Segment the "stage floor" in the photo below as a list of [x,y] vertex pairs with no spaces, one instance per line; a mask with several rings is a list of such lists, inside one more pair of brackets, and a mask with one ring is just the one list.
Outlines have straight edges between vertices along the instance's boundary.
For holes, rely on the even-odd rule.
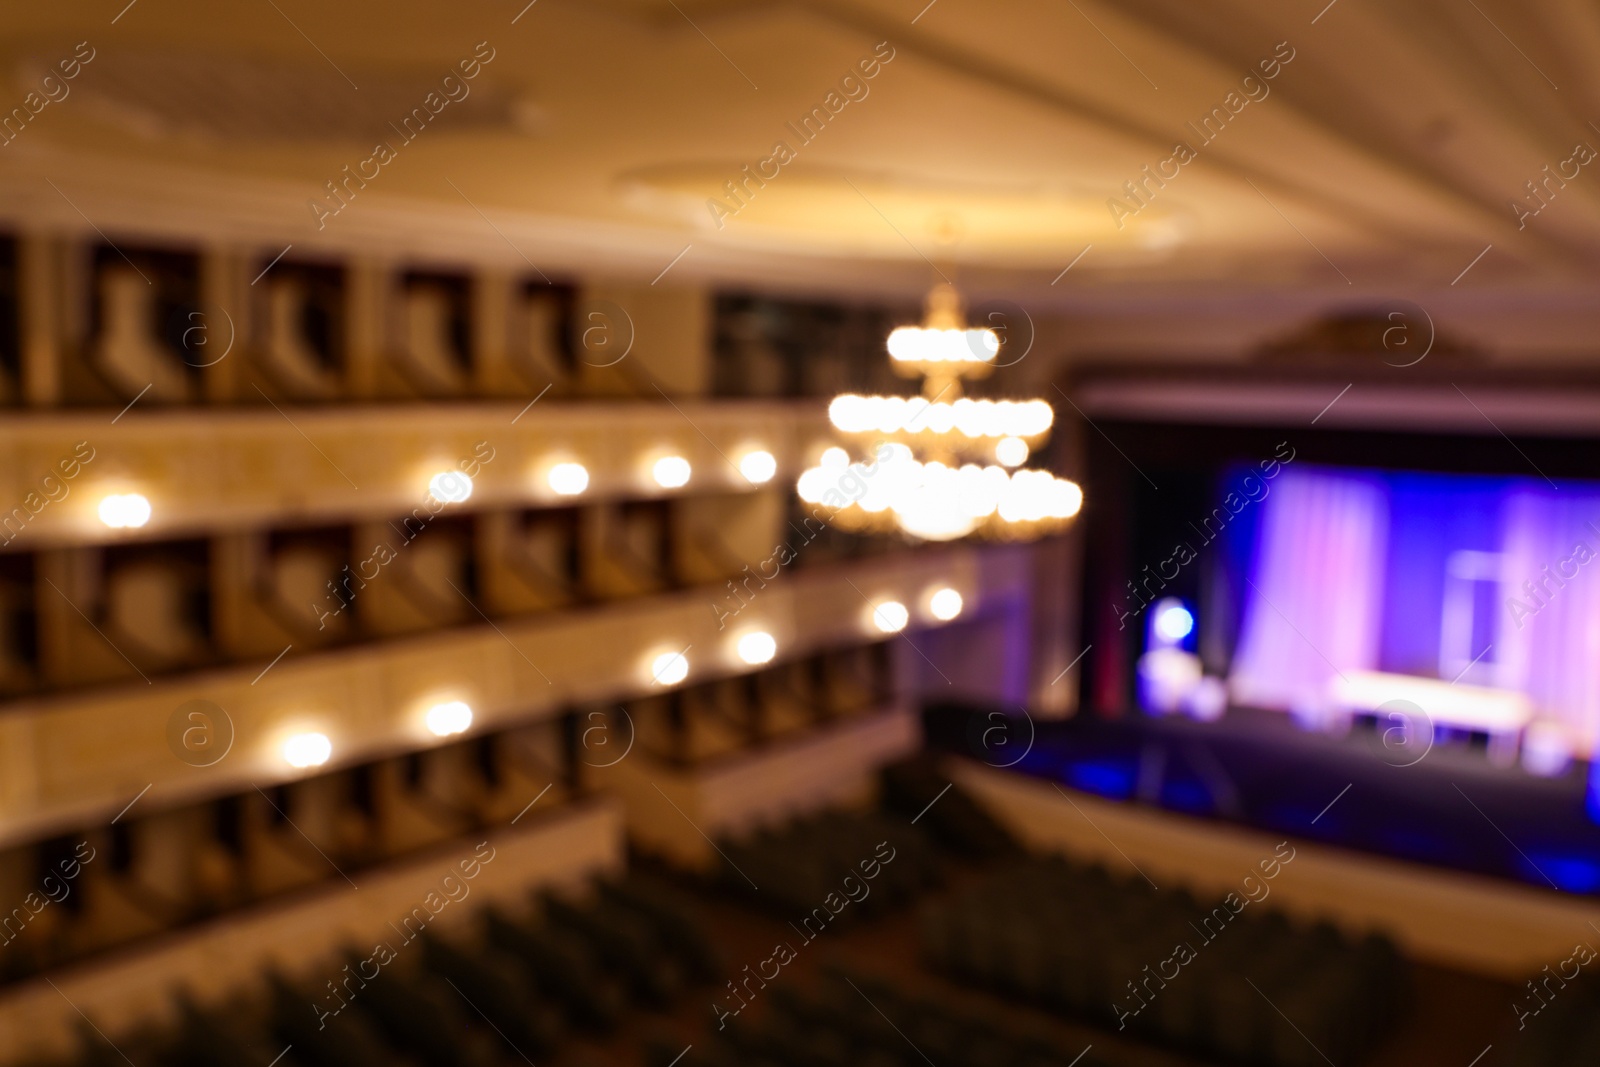
[[950,705],[930,708],[924,719],[930,745],[1017,772],[1050,779],[1085,792],[1405,860],[1509,880],[1567,894],[1600,895],[1600,829],[1584,806],[1589,764],[1577,760],[1561,777],[1541,778],[1490,763],[1481,739],[1441,741],[1424,750],[1384,745],[1381,726],[1359,721],[1343,738],[1302,731],[1284,714],[1235,708],[1213,723],[1133,712],[1113,721],[1084,714],[1068,720],[1005,719],[999,710]]

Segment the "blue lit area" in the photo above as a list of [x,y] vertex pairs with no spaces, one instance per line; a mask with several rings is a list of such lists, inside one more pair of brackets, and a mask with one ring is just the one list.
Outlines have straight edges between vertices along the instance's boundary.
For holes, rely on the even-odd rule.
[[1226,706],[1226,693],[1221,679],[1205,675],[1201,659],[1196,653],[1196,616],[1194,608],[1180,597],[1168,596],[1155,601],[1148,612],[1145,649],[1138,663],[1139,704],[1148,712],[1159,715],[1181,712],[1202,720],[1211,721],[1221,716]]
[[1585,809],[1590,819],[1600,825],[1600,759],[1590,764],[1585,793]]
[[1524,876],[1527,881],[1546,878],[1564,892],[1583,894],[1592,894],[1600,891],[1600,859],[1590,854],[1571,852],[1546,852],[1530,851],[1526,858]]
[[1181,601],[1174,598],[1168,598],[1158,603],[1153,614],[1152,625],[1153,645],[1177,646],[1193,632],[1195,624],[1194,616],[1188,607]]
[[1137,778],[1137,765],[1133,759],[1100,758],[1068,761],[1063,770],[1065,781],[1074,787],[1112,799],[1126,799],[1132,796]]
[[[1255,525],[1240,525],[1233,547],[1220,556],[1237,621],[1227,671],[1229,694],[1237,704],[1286,713],[1304,730],[1338,734],[1354,720],[1380,720],[1394,703],[1426,709],[1435,744],[1463,751],[1487,740],[1496,762],[1535,777],[1556,778],[1593,753],[1600,728],[1600,694],[1591,683],[1590,621],[1600,617],[1600,530],[1600,486],[1575,482],[1557,488],[1537,478],[1429,473],[1303,465],[1281,473],[1258,502]],[[1152,605],[1151,646],[1184,628],[1177,603]],[[1175,676],[1181,663],[1141,665],[1141,678],[1158,666]],[[1391,765],[1405,762],[1412,753],[1384,752]]]

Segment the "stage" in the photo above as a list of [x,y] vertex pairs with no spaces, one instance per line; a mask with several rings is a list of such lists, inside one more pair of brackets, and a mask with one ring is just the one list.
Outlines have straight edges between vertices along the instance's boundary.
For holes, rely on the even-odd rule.
[[1576,760],[1560,776],[1545,778],[1492,762],[1482,740],[1461,736],[1405,746],[1383,737],[1392,724],[1359,718],[1344,736],[1301,730],[1287,714],[1232,708],[1216,722],[1132,712],[1113,720],[1084,713],[1066,721],[1010,720],[1002,736],[990,709],[939,706],[925,716],[929,742],[988,764],[1106,798],[1448,870],[1467,872],[1567,895],[1600,895],[1600,828],[1585,809],[1589,764]]

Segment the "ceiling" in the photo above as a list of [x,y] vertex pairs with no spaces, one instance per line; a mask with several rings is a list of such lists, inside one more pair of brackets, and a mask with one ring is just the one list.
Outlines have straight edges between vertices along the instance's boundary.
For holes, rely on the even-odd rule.
[[[1519,220],[1513,199],[1537,206],[1525,186],[1600,138],[1600,8],[1573,0],[1288,0],[1284,3],[1066,0],[568,0],[350,1],[242,0],[226,6],[185,0],[88,0],[7,10],[0,67],[9,109],[81,40],[95,50],[63,99],[44,108],[0,154],[0,210],[26,223],[251,241],[271,253],[283,244],[500,258],[517,270],[615,272],[842,293],[916,293],[939,271],[970,288],[1070,308],[1249,306],[1421,293],[1459,306],[1596,307],[1592,283],[1600,256],[1600,158],[1549,190],[1547,205]],[[409,143],[393,127],[482,42],[493,57]],[[381,138],[396,146],[393,158],[334,215],[324,184],[368,159]],[[747,164],[775,175],[737,202],[725,190]],[[893,57],[831,100],[827,94],[875,51]],[[829,120],[808,144],[790,128],[815,107]],[[1195,150],[1191,163],[1168,163],[1179,140]],[[1220,131],[1207,141],[1194,129],[1211,113]],[[780,167],[768,162],[781,140],[794,156]],[[1163,187],[1143,177],[1147,166],[1169,174]],[[1124,188],[1146,180],[1140,204]]]

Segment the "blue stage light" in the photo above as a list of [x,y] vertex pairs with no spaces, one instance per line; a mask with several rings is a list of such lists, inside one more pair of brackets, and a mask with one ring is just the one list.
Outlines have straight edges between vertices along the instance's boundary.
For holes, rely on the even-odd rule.
[[1069,761],[1064,768],[1064,778],[1068,785],[1080,790],[1119,800],[1130,799],[1133,795],[1137,779],[1137,761],[1131,758],[1123,759],[1108,757],[1096,759],[1079,759]]
[[1170,598],[1158,605],[1155,615],[1154,626],[1157,637],[1161,639],[1164,644],[1175,645],[1184,640],[1194,629],[1195,621],[1191,612],[1178,600]]
[[1590,857],[1579,853],[1544,853],[1534,852],[1525,857],[1522,873],[1525,880],[1535,883],[1552,882],[1562,891],[1577,894],[1592,894],[1600,889],[1600,864]]

